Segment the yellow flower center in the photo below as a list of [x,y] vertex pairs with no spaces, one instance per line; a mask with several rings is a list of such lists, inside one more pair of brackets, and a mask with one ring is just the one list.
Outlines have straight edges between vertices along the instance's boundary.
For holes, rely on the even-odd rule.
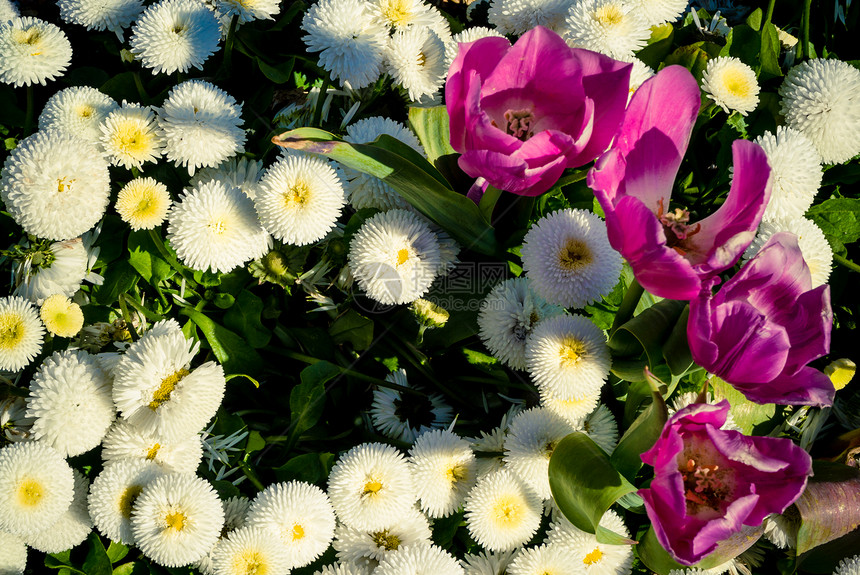
[[510,495],[501,497],[494,502],[492,512],[496,523],[503,527],[510,527],[520,522],[521,518],[521,506],[518,498]]
[[183,513],[179,511],[175,511],[165,515],[164,520],[168,527],[178,532],[182,531],[186,527],[187,517]]
[[124,518],[129,519],[131,518],[132,509],[135,501],[142,491],[143,487],[138,485],[132,485],[125,489],[119,499],[119,508],[120,512]]
[[18,484],[17,495],[18,503],[22,506],[31,508],[37,506],[45,495],[43,485],[36,480],[30,477],[26,477]]
[[384,0],[380,6],[383,17],[396,27],[401,27],[406,26],[412,22],[413,18],[413,14],[411,8],[411,2],[408,0]]
[[133,156],[138,156],[147,152],[151,149],[152,135],[142,129],[140,125],[135,122],[129,122],[118,127],[113,136],[113,144],[126,154]]
[[247,549],[242,551],[233,558],[231,573],[238,575],[265,575],[270,571],[263,555],[259,551]]
[[448,467],[446,474],[448,479],[451,484],[455,483],[459,481],[462,481],[467,479],[469,475],[468,470],[466,466],[461,464],[455,464]]
[[363,491],[363,496],[369,496],[377,494],[383,487],[382,483],[374,479],[370,479],[364,486]]
[[155,392],[151,401],[149,404],[149,408],[154,411],[158,409],[163,404],[168,401],[177,384],[186,376],[191,372],[183,368],[163,379],[159,387]]
[[603,554],[599,548],[595,548],[595,549],[586,555],[583,559],[583,563],[590,566],[598,562],[602,559]]
[[409,249],[403,248],[397,251],[397,261],[396,265],[399,266],[405,264],[409,259]]
[[623,21],[624,15],[620,7],[614,4],[610,4],[599,7],[595,14],[595,19],[601,24],[605,26],[615,26]]
[[206,225],[213,234],[220,235],[224,234],[226,231],[226,225],[223,218],[219,218]]
[[161,447],[159,443],[154,443],[147,452],[146,456],[146,460],[154,460],[158,453]]
[[11,350],[18,346],[23,339],[26,332],[23,319],[19,314],[8,312],[0,315],[0,349],[5,350]]
[[95,113],[95,109],[91,106],[87,105],[82,105],[77,108],[77,112],[80,117],[85,118],[89,118]]
[[122,219],[136,229],[143,228],[148,229],[159,225],[165,217],[169,201],[169,194],[165,186],[151,178],[138,178],[128,183],[119,193],[116,203],[116,209]]
[[593,257],[591,251],[586,243],[577,239],[569,239],[560,251],[558,255],[561,268],[566,271],[577,271],[589,265],[592,261]]
[[299,524],[295,524],[292,529],[292,538],[294,541],[302,539],[305,535],[305,531],[303,527]]
[[730,68],[725,70],[722,76],[722,81],[724,88],[736,97],[748,97],[750,94],[750,84],[747,78],[740,69]]
[[66,177],[57,180],[57,191],[61,193],[71,189],[72,184],[77,180],[73,179],[69,179],[68,182]]
[[383,548],[388,551],[397,550],[401,543],[400,537],[386,530],[372,533],[371,538],[377,547]]
[[83,326],[83,313],[79,305],[73,302],[68,298],[62,294],[54,294],[44,301],[40,310],[40,316],[48,331],[60,337],[71,337],[77,334]]
[[293,186],[288,188],[283,195],[283,200],[286,207],[291,207],[295,205],[300,206],[304,206],[308,200],[311,194],[310,186],[304,180],[297,180]]
[[584,342],[569,336],[564,338],[559,350],[559,355],[561,366],[567,368],[575,366],[587,352]]

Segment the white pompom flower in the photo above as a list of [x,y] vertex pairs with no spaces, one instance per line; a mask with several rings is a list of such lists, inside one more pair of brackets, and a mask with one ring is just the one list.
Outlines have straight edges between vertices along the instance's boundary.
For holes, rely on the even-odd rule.
[[11,575],[22,575],[26,567],[27,557],[27,546],[21,538],[15,535],[0,531],[0,573]]
[[26,299],[16,296],[8,296],[0,299],[0,370],[15,372],[26,367],[41,350],[45,329],[41,322],[37,311]]
[[107,117],[101,125],[102,136],[101,141],[102,147],[110,159],[113,165],[140,169],[145,162],[157,162],[161,155],[164,144],[163,136],[158,126],[152,109],[133,103],[123,102],[122,107],[113,110]]
[[212,573],[216,575],[245,575],[255,573],[266,573],[279,574],[290,573],[288,553],[277,536],[270,531],[250,526],[246,526],[235,530],[219,541],[217,545],[212,549],[211,556]]
[[203,455],[202,441],[197,433],[191,433],[178,439],[168,440],[154,433],[145,431],[120,418],[111,426],[102,442],[102,457],[106,465],[125,460],[150,461],[155,462],[167,473],[195,473]]
[[409,460],[411,464],[421,508],[431,518],[445,517],[453,513],[461,506],[477,479],[477,471],[476,458],[468,441],[447,430],[432,430],[424,433],[418,437],[409,452]]
[[173,205],[168,216],[168,240],[177,253],[180,260],[192,269],[204,271],[208,269],[217,272],[228,272],[268,252],[270,238],[259,222],[252,200],[235,187],[228,187],[218,180],[210,180],[184,193],[179,203]]
[[143,178],[136,178],[128,182],[118,193],[115,208],[123,221],[129,224],[132,230],[153,229],[161,225],[166,218],[172,201],[166,186],[152,178],[147,177]]
[[736,57],[719,57],[709,61],[702,77],[702,88],[708,96],[727,113],[736,111],[745,116],[758,106],[760,88],[757,81],[755,71]]
[[242,24],[257,20],[267,19],[272,20],[274,16],[278,14],[280,10],[280,0],[218,0],[217,5],[220,13],[229,17],[237,16],[237,24]]
[[170,74],[176,71],[184,73],[193,67],[202,70],[203,64],[217,49],[221,36],[221,25],[214,13],[208,9],[204,3],[197,0],[161,0],[160,2],[150,5],[137,20],[133,27],[130,42],[131,50],[140,61],[144,67],[153,69],[154,73]]
[[109,114],[118,107],[117,103],[109,96],[92,87],[84,86],[73,86],[56,92],[45,105],[38,119],[39,130],[45,130],[53,128],[67,131],[91,143],[98,145],[101,135],[100,125]]
[[131,523],[133,506],[146,485],[165,474],[158,465],[151,461],[131,459],[113,462],[105,466],[101,473],[95,479],[91,487],[88,502],[89,513],[98,531],[109,539],[131,546],[135,541]]
[[4,165],[0,185],[0,196],[14,219],[25,231],[41,238],[56,240],[64,240],[78,237],[91,228],[100,220],[107,206],[110,190],[108,163],[94,145],[65,131],[51,129],[37,132],[21,141],[8,157]]
[[336,530],[333,545],[338,558],[342,562],[372,568],[389,554],[398,551],[402,546],[413,545],[429,545],[431,541],[431,533],[430,524],[426,516],[415,508],[411,508],[399,516],[388,528],[373,530],[356,529],[343,524],[338,525]]
[[468,530],[472,537],[488,551],[506,551],[514,549],[528,542],[536,532],[540,524],[542,515],[542,505],[540,496],[518,479],[509,470],[501,469],[480,479],[467,498],[465,505],[465,517]]
[[445,57],[445,44],[443,39],[428,27],[411,27],[405,30],[397,30],[389,41],[387,56],[387,70],[396,83],[406,89],[410,100],[414,102],[430,98],[440,90],[445,80],[448,70],[448,63]]
[[688,0],[629,0],[649,28],[656,25],[675,22],[680,16],[684,14],[688,7]]
[[15,291],[15,295],[20,295],[40,305],[50,296],[56,294],[63,295],[70,298],[75,295],[87,274],[88,254],[80,238],[54,242],[50,245],[48,253],[42,253],[40,265],[23,265],[17,271],[19,283]]
[[778,126],[776,133],[767,132],[754,140],[765,150],[771,170],[772,194],[761,220],[767,221],[784,218],[792,219],[802,217],[812,204],[822,182],[823,172],[820,164],[821,158],[811,140],[804,134],[788,126]]
[[93,523],[88,512],[87,501],[90,484],[89,480],[77,470],[73,468],[74,480],[74,496],[71,504],[64,514],[48,528],[35,534],[26,537],[27,544],[37,550],[46,553],[58,553],[72,548],[82,543],[93,529]]
[[57,3],[60,10],[60,15],[65,21],[83,26],[88,30],[94,30],[98,31],[107,30],[114,32],[122,42],[122,29],[130,26],[143,10],[143,0],[58,0]]
[[581,0],[572,6],[567,16],[564,37],[568,44],[574,47],[586,49],[601,53],[618,60],[629,61],[633,58],[633,54],[645,46],[650,36],[650,27],[643,19],[640,13],[633,5],[622,0]]
[[488,14],[488,21],[495,27],[497,32],[504,35],[520,35],[537,26],[544,26],[560,34],[565,28],[565,18],[570,8],[574,4],[573,0],[492,0]]
[[54,24],[32,17],[19,17],[0,23],[0,81],[17,87],[28,86],[38,83],[44,86],[47,82],[61,76],[70,63],[72,54],[71,44],[63,31]]
[[605,223],[596,214],[580,209],[567,209],[554,212],[537,221],[524,237],[522,250],[523,268],[531,281],[531,288],[549,303],[567,307],[582,308],[610,293],[620,277],[622,266],[622,257],[610,246]]
[[441,548],[434,545],[408,545],[401,548],[395,553],[388,554],[374,571],[375,575],[464,575],[464,570],[453,556]]
[[[567,557],[570,565],[578,572],[600,575],[629,575],[633,558],[632,545],[615,545],[599,543],[595,535],[580,530],[559,514],[558,518],[553,522],[547,536],[547,540],[550,546],[558,547],[561,553]],[[614,510],[608,510],[600,520],[600,526],[626,538],[630,536],[629,531],[622,519]]]

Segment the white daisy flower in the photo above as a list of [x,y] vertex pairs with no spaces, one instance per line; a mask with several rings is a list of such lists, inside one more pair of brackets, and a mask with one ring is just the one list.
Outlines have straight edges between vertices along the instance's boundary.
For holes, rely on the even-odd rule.
[[268,487],[256,496],[247,515],[247,524],[273,534],[286,552],[286,566],[290,569],[303,567],[311,563],[327,549],[333,538],[335,527],[335,514],[328,497],[322,490],[311,484],[296,481],[279,483]]
[[125,184],[118,194],[115,207],[122,220],[130,225],[133,231],[153,229],[161,225],[166,218],[172,203],[169,192],[166,186],[150,177],[136,178]]
[[123,101],[122,107],[115,109],[109,114],[100,127],[102,133],[101,142],[103,148],[113,165],[120,166],[130,169],[134,167],[140,169],[145,162],[157,162],[161,155],[164,145],[164,138],[156,122],[155,116],[151,108]]
[[[407,209],[410,205],[401,195],[379,178],[349,168],[343,167],[345,179],[344,187],[349,197],[349,203],[357,210],[367,208],[376,208],[384,211],[396,208]],[[395,138],[406,144],[426,158],[426,153],[417,138],[411,130],[401,123],[388,118],[377,116],[363,119],[347,127],[347,132],[343,140],[355,144],[364,144],[373,143],[381,134],[386,134]]]
[[71,44],[63,31],[55,25],[37,18],[29,17],[22,17],[0,22],[0,81],[18,87],[38,83],[44,86],[48,80],[61,76],[70,63],[72,54]]
[[849,64],[835,59],[815,59],[806,61],[790,69],[779,91],[782,101],[780,113],[784,116],[787,125],[803,133],[810,138],[820,154],[824,163],[833,164],[845,162],[860,152],[860,71]]
[[110,462],[95,479],[90,489],[89,506],[90,516],[101,534],[110,539],[128,545],[134,545],[134,534],[131,528],[131,518],[134,505],[144,488],[157,478],[165,474],[162,468],[151,461],[133,459]]
[[155,434],[142,430],[121,418],[110,427],[102,443],[102,458],[106,465],[125,460],[152,461],[159,465],[165,473],[195,473],[203,455],[202,443],[196,432],[174,440],[167,440]]
[[417,101],[431,97],[440,90],[445,80],[448,70],[445,54],[445,43],[434,31],[426,27],[411,27],[404,30],[397,30],[389,41],[387,56],[387,70],[396,84],[401,85],[407,92],[410,100]]
[[785,514],[779,514],[775,513],[768,516],[763,520],[764,533],[764,537],[780,549],[792,549],[796,548],[797,542],[797,535],[799,528],[799,517],[795,516],[790,512]]
[[397,30],[401,30],[416,27],[429,27],[433,28],[438,25],[438,13],[433,6],[421,0],[370,0],[371,8],[385,26]]
[[479,431],[480,436],[468,438],[473,451],[477,453],[477,477],[480,478],[504,467],[503,457],[504,453],[504,444],[513,418],[523,410],[524,403],[512,405],[508,411],[502,416],[500,424],[489,432]]
[[554,212],[535,223],[524,238],[522,249],[523,268],[531,281],[531,288],[549,303],[570,307],[581,308],[600,299],[611,291],[619,279],[622,267],[622,257],[610,246],[605,223],[596,214],[583,210],[566,209]]
[[820,165],[821,159],[811,140],[804,134],[790,127],[778,126],[776,134],[768,132],[754,140],[765,150],[771,170],[772,194],[762,219],[767,221],[785,218],[792,219],[801,217],[813,203],[816,194],[821,184],[823,173]]
[[559,33],[564,29],[566,15],[575,0],[492,0],[488,14],[488,20],[501,35],[520,35],[537,26],[544,26]]
[[26,417],[26,401],[23,397],[9,396],[0,402],[0,428],[4,433],[0,437],[10,443],[22,441],[30,438],[30,431],[34,419]]
[[190,371],[190,362],[199,349],[199,343],[187,340],[175,321],[157,323],[153,329],[131,345],[116,368],[113,389],[114,402],[125,419],[145,432],[157,434],[167,440],[177,440],[199,431],[215,414],[221,402],[226,384],[222,366],[210,361]]
[[[431,429],[441,429],[447,427],[453,419],[453,409],[445,403],[444,398],[438,394],[425,395],[422,389],[420,395],[404,393],[396,389],[381,387],[373,391],[373,402],[370,412],[374,427],[381,433],[393,439],[411,443],[421,434]],[[405,369],[401,369],[388,374],[384,380],[404,387],[410,387]]]
[[345,203],[344,191],[340,179],[334,169],[323,159],[307,156],[288,155],[281,156],[262,178],[255,200],[256,211],[264,228],[276,238],[286,243],[296,245],[307,245],[322,239],[333,229]]
[[[591,575],[630,575],[633,558],[632,545],[614,545],[599,543],[595,535],[580,530],[559,514],[558,518],[553,522],[547,536],[547,540],[550,546],[557,546],[566,557],[577,573],[587,573]],[[629,538],[629,531],[620,516],[614,510],[608,510],[600,520],[600,525],[618,534]]]
[[44,360],[31,381],[27,415],[35,419],[32,431],[35,438],[52,447],[66,457],[82,454],[99,445],[115,417],[115,410],[111,396],[111,383],[109,378],[100,368],[96,360],[84,350],[56,352]]
[[539,390],[540,398],[540,405],[547,410],[561,417],[573,426],[577,427],[581,426],[584,418],[594,411],[598,404],[601,393],[600,389],[596,389],[591,393],[585,395],[578,399],[567,399],[553,395],[546,387]]
[[335,463],[328,480],[328,494],[339,519],[344,523],[357,529],[372,530],[385,529],[398,521],[414,504],[417,498],[414,489],[414,482],[408,462],[396,448],[380,443],[365,443],[352,448]]
[[811,274],[812,286],[814,288],[827,283],[831,272],[833,256],[832,249],[823,232],[813,221],[802,217],[790,219],[784,218],[762,222],[759,227],[755,238],[744,253],[743,258],[744,263],[754,257],[775,233],[786,231],[796,235],[801,252]]
[[842,559],[838,565],[836,570],[833,575],[860,575],[860,554],[853,557]]
[[549,481],[548,470],[550,458],[555,448],[562,439],[576,430],[568,421],[543,408],[537,407],[520,413],[512,421],[504,445],[504,461],[507,468],[545,500],[552,497]]
[[242,24],[256,20],[260,20],[264,19],[271,20],[280,12],[280,0],[217,0],[218,9],[220,13],[229,17],[238,16],[237,24]]
[[344,564],[339,563],[335,564],[323,566],[321,570],[315,571],[313,575],[369,575],[370,571],[366,567],[353,564]]
[[91,143],[98,145],[102,134],[99,126],[109,113],[118,108],[118,104],[109,96],[92,87],[82,86],[75,86],[60,90],[53,95],[45,105],[38,119],[39,130],[47,130],[53,128],[67,131]]
[[16,296],[8,296],[0,299],[0,370],[15,372],[26,367],[41,350],[45,330],[34,307],[26,299]]
[[463,575],[464,571],[455,558],[441,548],[434,545],[408,545],[400,548],[397,552],[386,555],[374,571],[374,575]]
[[527,368],[536,385],[556,397],[564,399],[579,399],[600,389],[608,377],[611,363],[605,334],[587,318],[583,316],[560,315],[548,318],[538,324],[529,337],[526,344],[526,358]]
[[487,349],[500,361],[513,369],[525,369],[525,347],[527,338],[538,322],[547,317],[563,313],[562,308],[548,304],[530,288],[531,283],[528,278],[521,277],[505,280],[494,287],[482,301],[478,318],[479,334]]
[[94,145],[66,132],[52,129],[38,132],[22,140],[9,156],[4,164],[0,186],[0,196],[14,219],[25,231],[41,238],[63,240],[79,236],[94,226],[101,219],[107,205],[110,192],[108,163]]
[[40,532],[54,524],[70,506],[74,496],[74,477],[71,468],[60,453],[44,443],[28,441],[14,444],[0,449],[0,530],[27,538]]
[[440,248],[438,240],[427,224],[414,214],[398,209],[377,214],[366,221],[352,238],[348,257],[350,270],[368,297],[384,304],[394,305],[410,303],[428,291],[441,264]]
[[40,309],[40,317],[48,332],[58,337],[70,338],[75,336],[83,326],[84,319],[81,307],[63,294],[54,294],[44,301]]
[[130,26],[143,10],[143,0],[58,0],[57,3],[60,10],[60,15],[66,22],[82,25],[88,30],[94,30],[98,31],[107,30],[115,32],[121,42],[123,38],[122,29]]
[[241,116],[242,110],[241,104],[237,104],[234,98],[212,84],[201,80],[189,80],[173,87],[158,112],[158,120],[165,137],[164,156],[178,166],[186,166],[193,177],[196,168],[216,166],[231,156],[243,150],[246,132],[239,126],[243,123]]
[[409,460],[411,464],[421,508],[431,518],[445,517],[455,512],[461,505],[477,479],[476,458],[468,442],[451,431],[439,429],[425,432],[418,437],[409,452]]
[[542,514],[541,497],[518,479],[508,469],[503,469],[480,478],[465,502],[465,517],[470,535],[488,551],[507,551],[522,545],[531,539],[540,525]]
[[131,50],[146,68],[152,68],[154,73],[170,74],[176,71],[184,73],[193,67],[202,70],[204,62],[217,50],[221,35],[220,23],[214,13],[207,8],[204,3],[197,0],[161,0],[159,3],[149,5],[133,26],[130,41]]
[[385,26],[373,12],[369,4],[362,0],[323,0],[313,4],[305,14],[301,27],[307,34],[302,38],[310,52],[320,52],[319,65],[331,73],[332,79],[348,84],[354,89],[360,89],[376,81],[382,73],[384,54],[388,38],[388,32]]
[[571,564],[570,559],[560,547],[546,544],[535,547],[523,548],[513,559],[505,572],[509,575],[574,575],[578,573]]
[[685,12],[688,6],[688,0],[629,0],[632,5],[649,28],[653,26],[677,21]]
[[752,68],[737,58],[731,57],[719,57],[708,61],[707,66],[702,76],[702,88],[708,96],[727,113],[737,111],[744,116],[755,109],[758,104],[760,87],[757,82],[756,75]]
[[605,405],[600,404],[589,416],[582,421],[581,426],[577,431],[581,431],[587,435],[602,449],[608,454],[612,453],[618,441],[618,427],[613,415]]
[[13,19],[19,16],[19,12],[16,3],[11,0],[0,0],[0,22],[5,22]]
[[43,303],[45,299],[54,294],[61,294],[68,297],[74,296],[87,274],[88,254],[80,237],[68,240],[52,243],[47,253],[40,254],[39,263],[35,265],[33,260],[23,262],[16,270],[16,286],[15,294],[23,296],[37,304]]
[[446,42],[445,49],[446,70],[451,64],[456,57],[460,48],[460,44],[470,43],[486,37],[496,37],[503,38],[504,36],[496,30],[481,26],[476,26],[467,28],[460,32],[453,35],[451,39]]
[[135,543],[145,555],[160,565],[168,567],[178,567],[188,565],[204,556],[216,542],[224,523],[224,512],[217,494],[208,481],[191,474],[171,474],[156,478],[146,485],[134,503],[132,514],[132,527]]
[[64,514],[48,528],[25,538],[28,545],[39,551],[46,553],[58,553],[79,545],[85,540],[94,527],[87,508],[87,500],[90,482],[84,475],[73,468],[74,480],[74,496],[71,504]]
[[498,575],[506,573],[509,566],[515,554],[514,549],[502,552],[483,551],[479,554],[466,554],[460,562],[465,571],[465,575]]
[[217,575],[244,575],[252,573],[261,573],[284,574],[289,572],[289,553],[281,544],[281,540],[271,531],[254,527],[244,527],[233,531],[218,543],[212,552],[212,560],[213,572]]
[[237,188],[229,188],[217,180],[211,180],[183,194],[180,202],[172,206],[168,218],[169,222],[167,239],[176,251],[180,260],[192,269],[204,271],[208,269],[217,272],[228,272],[252,260],[260,257],[268,251],[270,241],[267,233],[259,223],[252,201]]
[[195,187],[210,180],[218,180],[230,187],[239,187],[243,193],[251,199],[255,199],[261,179],[264,173],[263,162],[258,160],[250,160],[242,156],[233,156],[215,167],[205,167],[195,173],[189,182],[189,187]]
[[633,54],[644,47],[650,37],[650,26],[643,20],[639,11],[631,4],[623,0],[579,0],[571,7],[566,19],[566,28],[563,35],[569,45],[598,52],[619,60],[629,61],[633,58]]
[[27,560],[27,546],[21,538],[15,535],[0,531],[0,572],[4,575],[22,575],[25,569]]
[[375,568],[388,554],[399,551],[403,546],[430,545],[432,535],[429,522],[426,516],[414,508],[410,508],[384,529],[368,530],[356,529],[343,524],[338,525],[333,544],[339,561],[371,568]]
[[[215,553],[218,548],[221,541],[232,532],[245,527],[247,512],[251,503],[249,499],[245,497],[239,496],[237,497],[232,497],[226,500],[222,500],[222,506],[224,510],[225,520],[219,540],[205,556],[192,565],[198,569],[203,575],[215,575],[215,567],[213,561]],[[284,549],[282,555],[286,555]]]

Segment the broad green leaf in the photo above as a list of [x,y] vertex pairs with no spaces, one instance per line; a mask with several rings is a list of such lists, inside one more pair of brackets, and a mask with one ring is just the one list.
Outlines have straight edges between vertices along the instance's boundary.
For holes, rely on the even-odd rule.
[[761,32],[761,46],[759,58],[761,65],[760,82],[773,78],[782,76],[782,72],[779,63],[779,58],[781,47],[776,27],[771,23],[767,23],[763,28]]
[[224,316],[224,323],[226,327],[243,336],[249,345],[254,348],[263,348],[270,342],[272,334],[261,322],[261,317],[264,307],[264,303],[258,296],[247,290],[242,290],[238,296],[236,302]]
[[111,575],[112,571],[111,561],[101,540],[96,531],[92,531],[88,538],[89,546],[89,550],[82,566],[82,570],[89,575]]
[[67,550],[59,553],[49,554],[45,555],[44,566],[54,569],[66,570],[76,574],[87,575],[85,572],[71,565],[70,550]]
[[120,260],[112,263],[103,273],[104,281],[102,285],[93,287],[92,298],[93,302],[104,305],[113,305],[117,300],[120,294],[129,291],[137,282],[140,276],[127,260]]
[[709,42],[699,42],[694,44],[679,47],[671,54],[665,58],[665,65],[680,65],[686,67],[699,82],[709,60],[717,56],[721,47]]
[[373,341],[373,331],[374,325],[373,321],[355,311],[350,309],[334,321],[329,329],[329,333],[334,343],[339,344],[349,342],[355,351],[362,351],[370,347]]
[[149,232],[145,230],[131,232],[128,240],[129,262],[145,280],[153,286],[157,286],[162,281],[169,278],[175,273],[168,262],[161,258]]
[[[627,367],[623,364],[615,365],[615,358],[627,360],[638,360],[644,351],[647,360],[647,364],[653,371],[663,360],[663,346],[670,336],[685,308],[687,302],[664,299],[641,313],[619,327],[609,339],[608,343],[613,359],[613,372],[620,377],[624,377],[618,369]],[[638,381],[640,377],[632,381]]]
[[580,432],[574,432],[563,439],[553,451],[549,466],[549,479],[553,498],[567,519],[577,527],[587,532],[596,534],[598,541],[609,544],[628,544],[632,541],[599,525],[600,519],[613,503],[623,496],[636,490],[612,465],[608,455],[585,434]]
[[807,214],[822,230],[835,252],[845,253],[845,244],[856,242],[860,239],[860,199],[854,198],[840,198],[827,200],[811,208]]
[[237,486],[226,480],[213,480],[211,483],[221,499],[226,500],[232,497],[236,497],[242,495]]
[[653,527],[649,527],[645,535],[635,548],[637,555],[648,568],[659,575],[667,575],[673,569],[691,569],[696,568],[707,570],[723,564],[751,547],[761,536],[764,528],[760,526],[754,527],[744,526],[743,530],[724,540],[718,544],[717,549],[705,557],[697,564],[687,567],[680,565],[660,544],[656,537]]
[[689,313],[689,305],[686,305],[663,346],[662,354],[672,374],[676,376],[683,374],[694,365],[694,363],[687,339],[687,324]]
[[492,221],[492,216],[499,199],[503,193],[502,191],[492,186],[488,186],[481,198],[479,202],[479,208],[484,218],[488,221]]
[[670,23],[659,25],[651,27],[651,35],[645,48],[639,51],[636,56],[652,69],[657,69],[666,57],[669,55],[674,37],[674,26]]
[[394,138],[381,137],[374,145],[348,143],[334,140],[333,134],[312,128],[303,128],[282,134],[273,138],[273,142],[284,147],[322,154],[349,167],[382,179],[415,207],[420,212],[441,226],[465,248],[486,254],[495,254],[497,249],[494,231],[475,204],[463,195],[456,193],[440,181],[441,176],[425,159],[417,164],[381,146]]
[[756,31],[760,30],[763,17],[763,12],[761,8],[757,8],[750,13],[747,17],[745,21],[746,24]]
[[111,541],[106,551],[111,563],[115,563],[121,560],[128,554],[129,550],[127,546],[119,542]]
[[293,388],[290,394],[291,427],[290,434],[291,442],[298,438],[302,433],[315,425],[322,413],[325,403],[325,382],[341,372],[327,362],[319,362],[304,369],[301,374],[302,382]]
[[256,60],[262,73],[275,84],[283,84],[289,82],[292,78],[292,72],[295,61],[295,57],[286,60],[280,64],[270,65],[264,62],[261,58],[257,58]]
[[233,332],[217,324],[201,312],[188,308],[183,308],[180,313],[187,316],[199,327],[216,357],[223,367],[226,373],[249,373],[254,374],[262,368],[262,357],[239,336]]
[[[763,424],[771,428],[776,424],[772,421],[776,411],[776,404],[758,404],[749,400],[740,392],[719,377],[713,376],[710,381],[713,387],[715,400],[727,399],[730,404],[730,414],[735,422],[744,434],[751,435],[758,426]],[[769,429],[758,430],[757,434],[766,433]]]
[[653,378],[648,376],[647,380],[651,393],[652,403],[640,414],[624,434],[610,457],[611,463],[618,472],[630,481],[634,481],[639,470],[643,465],[640,455],[652,447],[662,432],[668,418],[668,411],[664,400]]
[[760,65],[759,58],[759,53],[762,43],[760,33],[744,23],[733,27],[730,33],[731,39],[731,46],[728,55],[737,58],[757,71]]
[[[800,525],[797,535],[797,555],[801,556],[814,548],[836,540],[849,534],[860,528],[860,470],[838,463],[823,461],[813,461],[813,474],[805,490],[794,504],[794,508],[800,516]],[[855,538],[860,541],[859,532]]]
[[288,481],[295,480],[315,484],[319,484],[324,482],[328,475],[334,462],[334,455],[331,453],[309,453],[294,457],[279,467],[274,469],[275,476],[278,481]]
[[112,575],[149,575],[150,573],[149,569],[141,562],[128,562],[114,568]]
[[456,153],[450,144],[449,125],[449,117],[445,106],[436,106],[434,107],[410,107],[408,111],[408,118],[410,126],[418,137],[427,155],[429,162],[435,165],[439,157]]
[[254,430],[249,433],[245,447],[245,453],[248,454],[264,449],[266,445],[266,441],[258,431]]

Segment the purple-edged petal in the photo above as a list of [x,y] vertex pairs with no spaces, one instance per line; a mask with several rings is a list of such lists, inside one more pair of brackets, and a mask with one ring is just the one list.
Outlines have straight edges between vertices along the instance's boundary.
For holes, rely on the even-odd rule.
[[465,151],[480,149],[493,151],[503,154],[511,154],[522,146],[523,142],[499,129],[488,115],[483,111],[480,97],[481,87],[481,78],[473,73],[465,103],[466,125],[466,132],[464,138]]
[[791,374],[798,370],[807,363],[827,354],[830,349],[832,322],[832,310],[830,302],[830,286],[825,284],[807,292],[798,297],[791,309],[793,313],[786,318],[785,325],[791,339],[792,351],[784,370],[786,374]]
[[781,374],[766,384],[750,384],[730,382],[737,389],[753,402],[764,404],[773,403],[784,405],[809,405],[823,407],[832,405],[835,395],[835,389],[830,378],[818,370],[806,366],[791,374]]
[[743,528],[744,523],[759,502],[760,496],[756,494],[749,494],[735,500],[726,508],[724,517],[709,521],[695,536],[686,553],[675,555],[678,562],[688,566],[697,563],[704,557],[715,550],[718,544]]
[[624,178],[626,195],[636,197],[646,205],[655,216],[669,211],[669,202],[672,189],[684,151],[677,149],[671,138],[655,127],[642,134],[626,157],[626,166]]
[[716,274],[733,265],[752,241],[770,197],[770,167],[764,150],[756,143],[744,140],[736,140],[732,145],[734,173],[730,191],[725,202],[715,213],[700,221],[700,231],[685,242],[690,249],[691,260],[703,275]]

